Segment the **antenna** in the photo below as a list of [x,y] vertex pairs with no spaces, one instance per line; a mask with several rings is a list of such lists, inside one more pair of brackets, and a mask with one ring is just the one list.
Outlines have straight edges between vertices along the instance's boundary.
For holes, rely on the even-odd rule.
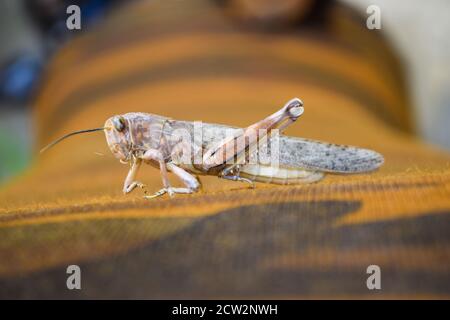
[[99,131],[106,129],[105,127],[101,127],[103,128],[99,128],[83,130],[72,132],[63,136],[56,140],[52,142],[40,150],[40,152],[41,154],[47,150],[60,142],[65,139],[71,136],[79,134],[92,132]]

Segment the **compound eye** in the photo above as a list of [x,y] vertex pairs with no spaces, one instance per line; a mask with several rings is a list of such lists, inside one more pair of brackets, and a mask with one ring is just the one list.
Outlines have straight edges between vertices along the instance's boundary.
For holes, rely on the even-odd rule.
[[123,117],[115,117],[112,121],[115,129],[120,132],[121,132],[125,129],[126,125],[125,120]]

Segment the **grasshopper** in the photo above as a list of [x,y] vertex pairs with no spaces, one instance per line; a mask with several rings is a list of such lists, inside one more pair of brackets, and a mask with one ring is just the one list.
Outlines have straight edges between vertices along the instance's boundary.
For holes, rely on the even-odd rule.
[[[130,113],[114,116],[108,119],[103,127],[73,132],[62,137],[45,147],[41,152],[72,135],[89,132],[104,131],[109,149],[120,162],[129,164],[130,168],[123,185],[123,193],[127,194],[139,187],[145,190],[145,198],[149,199],[158,197],[167,193],[171,197],[176,194],[188,194],[198,192],[201,186],[197,175],[211,175],[230,180],[249,183],[253,188],[253,182],[285,184],[311,183],[322,179],[325,173],[343,174],[368,172],[376,169],[382,165],[384,160],[382,155],[374,151],[351,146],[339,145],[283,135],[280,134],[304,113],[303,103],[300,99],[294,98],[288,102],[279,110],[266,118],[243,129],[217,124],[203,123],[199,130],[192,121],[180,121],[165,117],[146,113]],[[152,195],[147,195],[144,184],[135,179],[142,162],[160,169],[163,188]],[[184,183],[185,187],[172,187],[168,178],[168,172],[172,172]],[[277,162],[264,163],[259,159],[261,154],[272,155],[277,154]]]

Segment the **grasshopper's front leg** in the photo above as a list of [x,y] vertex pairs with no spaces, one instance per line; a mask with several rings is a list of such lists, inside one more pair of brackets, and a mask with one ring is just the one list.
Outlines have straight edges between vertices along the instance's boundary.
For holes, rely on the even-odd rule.
[[[294,98],[287,103],[278,111],[264,119],[258,122],[253,124],[246,128],[238,134],[223,139],[218,145],[212,147],[205,152],[203,158],[202,166],[205,171],[211,168],[227,163],[227,161],[237,158],[236,162],[224,169],[220,176],[227,179],[244,181],[237,175],[233,174],[234,169],[240,164],[245,156],[247,150],[252,150],[260,140],[266,137],[272,130],[277,129],[281,132],[291,124],[296,121],[303,112],[303,103],[300,99]],[[243,143],[238,143],[238,141],[243,141]]]
[[131,167],[124,182],[123,191],[124,194],[127,194],[134,190],[137,186],[145,190],[145,185],[139,182],[140,181],[135,181],[136,176],[141,165],[142,161],[142,160],[137,158],[133,158],[132,162]]

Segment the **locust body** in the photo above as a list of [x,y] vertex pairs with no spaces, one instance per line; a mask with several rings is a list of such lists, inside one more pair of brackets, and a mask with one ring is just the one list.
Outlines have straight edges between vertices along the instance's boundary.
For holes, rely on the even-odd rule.
[[[144,185],[135,179],[142,163],[150,164],[160,170],[164,188],[147,198],[153,198],[167,193],[171,196],[177,193],[195,193],[201,188],[197,175],[211,175],[230,180],[247,182],[253,186],[253,182],[285,184],[311,183],[319,180],[327,173],[358,173],[376,170],[383,162],[383,157],[375,151],[355,147],[338,145],[282,135],[283,130],[298,119],[303,112],[303,102],[296,98],[289,101],[283,108],[266,118],[246,128],[237,128],[224,125],[175,120],[157,115],[142,113],[129,113],[112,117],[107,120],[103,128],[89,130],[104,130],[109,148],[115,157],[124,163],[129,163],[131,167],[125,180],[123,190],[125,194],[138,187],[144,188]],[[170,185],[167,172],[173,172],[185,184],[184,188],[175,188]],[[263,155],[266,161],[262,161]]]

